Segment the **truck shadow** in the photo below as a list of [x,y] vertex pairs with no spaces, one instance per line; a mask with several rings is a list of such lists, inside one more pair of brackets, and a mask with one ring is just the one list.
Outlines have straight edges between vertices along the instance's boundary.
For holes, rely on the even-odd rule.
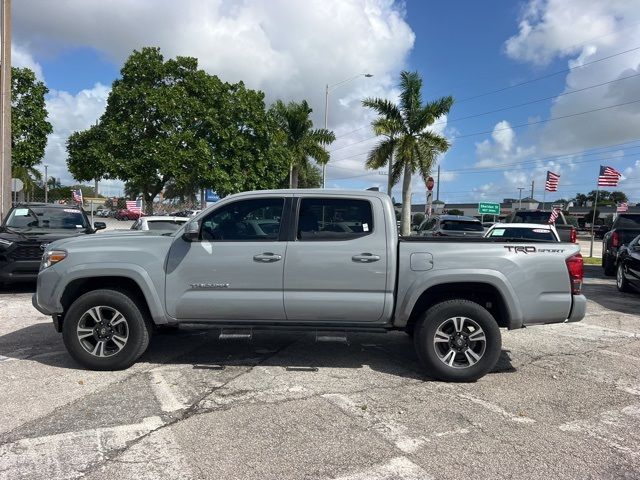
[[[330,370],[329,375],[341,376],[340,369],[354,370],[370,370],[385,374],[426,381],[431,380],[423,370],[414,351],[412,340],[405,333],[395,332],[384,334],[348,334],[348,343],[332,343],[316,342],[313,333],[300,333],[260,332],[255,334],[251,342],[239,340],[228,341],[218,340],[219,329],[188,326],[183,326],[175,333],[154,335],[147,351],[138,362],[144,363],[191,366],[193,370],[223,370],[227,368],[260,366],[281,367],[284,372],[290,372]],[[0,365],[15,360],[32,361],[51,367],[78,370],[83,370],[66,352],[61,335],[56,332],[51,324],[43,322],[0,336]],[[508,350],[502,350],[499,360],[492,373],[515,372]]]
[[584,269],[585,273],[583,292],[588,299],[607,309],[626,314],[637,315],[640,308],[640,292],[622,293],[617,290],[614,277],[605,276],[601,267],[596,265],[585,265]]

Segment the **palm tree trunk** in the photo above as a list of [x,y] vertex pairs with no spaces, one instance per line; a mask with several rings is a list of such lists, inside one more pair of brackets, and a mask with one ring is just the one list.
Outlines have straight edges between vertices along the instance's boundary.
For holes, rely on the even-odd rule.
[[392,197],[393,182],[392,178],[393,158],[393,154],[392,152],[390,159],[389,157],[388,174],[388,181],[387,192],[391,199]]
[[289,177],[289,187],[290,189],[293,188],[293,163],[290,164]]
[[297,166],[293,166],[291,173],[291,188],[298,188],[299,176],[299,167]]
[[403,199],[402,203],[401,226],[401,233],[404,237],[410,235],[411,219],[411,179],[412,175],[410,163],[408,161],[405,165],[403,179],[403,189],[402,193]]

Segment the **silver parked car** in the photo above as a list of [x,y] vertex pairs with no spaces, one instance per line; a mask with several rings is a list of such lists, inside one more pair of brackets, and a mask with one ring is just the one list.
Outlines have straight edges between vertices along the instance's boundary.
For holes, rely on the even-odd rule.
[[130,230],[155,231],[162,231],[171,232],[177,230],[188,221],[188,218],[182,217],[156,216],[150,216],[146,217],[142,217],[135,221]]

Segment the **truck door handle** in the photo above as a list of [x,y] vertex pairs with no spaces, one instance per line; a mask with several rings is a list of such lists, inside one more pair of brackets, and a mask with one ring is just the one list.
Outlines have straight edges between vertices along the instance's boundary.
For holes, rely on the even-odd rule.
[[352,261],[359,263],[369,263],[374,262],[380,260],[381,257],[379,255],[375,255],[371,253],[360,253],[362,254],[352,256]]
[[253,260],[257,262],[265,263],[269,263],[278,261],[282,259],[282,256],[278,254],[275,254],[271,252],[265,252],[261,254],[257,254],[253,256]]

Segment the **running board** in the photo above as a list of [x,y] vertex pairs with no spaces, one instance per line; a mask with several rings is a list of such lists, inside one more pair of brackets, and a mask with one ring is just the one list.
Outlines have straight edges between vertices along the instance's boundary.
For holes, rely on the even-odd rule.
[[316,343],[324,342],[329,343],[340,343],[348,345],[348,341],[346,333],[342,332],[328,332],[316,331],[315,339]]
[[251,341],[252,339],[253,333],[252,329],[221,329],[218,339],[221,340],[242,340]]

